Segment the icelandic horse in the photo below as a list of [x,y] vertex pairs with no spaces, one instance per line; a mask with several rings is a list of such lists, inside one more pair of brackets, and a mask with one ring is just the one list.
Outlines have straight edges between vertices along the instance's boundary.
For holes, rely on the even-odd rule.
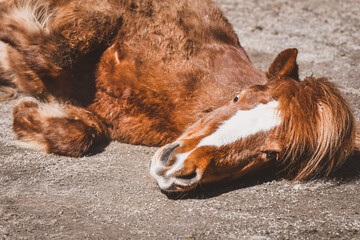
[[324,78],[317,79],[310,77],[300,82],[296,63],[297,49],[287,49],[278,55],[266,73],[254,68],[232,27],[219,9],[210,0],[191,0],[171,1],[149,0],[0,0],[0,83],[13,87],[31,97],[24,100],[13,108],[13,129],[18,139],[28,147],[51,153],[76,157],[85,155],[98,145],[114,140],[126,143],[153,146],[162,146],[151,160],[150,173],[163,191],[185,191],[193,188],[198,184],[238,178],[250,172],[255,172],[268,163],[276,164],[288,178],[297,180],[326,176],[345,162],[353,152],[360,149],[359,131],[350,108],[335,86]]

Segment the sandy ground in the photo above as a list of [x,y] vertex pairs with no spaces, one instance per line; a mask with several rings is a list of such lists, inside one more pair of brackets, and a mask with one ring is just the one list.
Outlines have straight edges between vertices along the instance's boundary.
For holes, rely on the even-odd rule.
[[[0,239],[258,239],[360,239],[360,170],[358,157],[351,163],[330,179],[303,183],[271,180],[259,181],[255,177],[229,185],[217,185],[200,189],[194,193],[169,196],[161,193],[148,173],[148,162],[157,149],[113,142],[102,153],[82,158],[71,158],[39,153],[18,148],[12,143],[14,136],[11,130],[11,110],[17,100],[0,103]],[[360,4],[358,0],[344,0],[340,1],[322,0],[289,1],[281,0],[251,1],[243,0],[217,0],[218,5],[222,8],[237,32],[243,45],[255,65],[264,71],[278,52],[285,48],[298,47],[301,78],[312,74],[317,77],[326,76],[339,85],[342,91],[353,107],[358,121],[360,116]]]

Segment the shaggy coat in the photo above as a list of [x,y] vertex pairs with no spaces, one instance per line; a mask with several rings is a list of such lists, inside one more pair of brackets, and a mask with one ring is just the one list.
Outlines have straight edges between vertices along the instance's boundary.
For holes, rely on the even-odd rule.
[[[297,50],[291,49],[279,54],[266,74],[254,68],[231,26],[217,7],[210,0],[184,0],[176,1],[142,0],[0,0],[0,84],[15,87],[25,94],[34,97],[22,102],[13,109],[13,127],[17,137],[29,147],[53,153],[71,156],[84,156],[95,146],[113,140],[134,144],[161,146],[177,141],[195,126],[203,127],[207,123],[204,119],[214,116],[218,124],[230,116],[230,112],[224,117],[218,109],[243,90],[238,105],[243,109],[250,109],[273,100],[280,102],[282,124],[274,130],[257,134],[256,141],[247,139],[241,147],[236,144],[226,150],[207,151],[207,156],[220,161],[206,165],[207,182],[226,178],[218,172],[229,172],[237,178],[241,175],[238,170],[248,166],[226,160],[254,150],[257,156],[276,161],[292,178],[301,179],[318,175],[327,175],[336,167],[342,164],[353,151],[359,149],[359,128],[355,129],[355,123],[350,109],[335,87],[324,79],[308,79],[299,83],[296,60]],[[171,144],[159,150],[158,158],[169,160],[175,150],[194,147],[196,142],[186,139],[191,144],[182,146]],[[180,171],[187,178],[194,178],[194,165]],[[15,94],[6,88],[9,98]],[[184,190],[192,186],[174,189]],[[226,168],[221,169],[221,161]],[[229,171],[229,167],[237,170]]]
[[[11,80],[24,93],[42,99],[56,98],[85,108],[96,115],[107,127],[111,139],[133,144],[162,145],[175,139],[185,128],[193,123],[204,114],[222,105],[224,101],[244,87],[254,84],[261,84],[267,82],[264,73],[254,69],[231,26],[217,7],[209,1],[194,0],[190,1],[93,1],[41,1],[37,0],[27,1],[16,0],[3,2],[0,16],[3,29],[0,33],[0,39],[7,44],[9,70],[14,74]],[[70,152],[66,155],[83,155],[90,146],[81,146],[84,151]],[[50,141],[56,142],[67,137],[59,135],[59,139]]]

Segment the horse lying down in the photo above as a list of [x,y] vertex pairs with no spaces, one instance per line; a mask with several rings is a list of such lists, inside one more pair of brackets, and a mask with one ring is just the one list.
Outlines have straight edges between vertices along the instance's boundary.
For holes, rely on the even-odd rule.
[[98,145],[114,140],[126,143],[153,146],[162,146],[151,160],[150,173],[163,191],[187,191],[199,184],[239,178],[271,164],[276,165],[285,178],[299,180],[327,176],[345,162],[360,146],[360,127],[355,121],[350,108],[335,86],[324,78],[298,80],[297,49],[287,49],[278,55],[266,73],[254,68],[231,26],[218,8],[208,0],[165,1],[153,0],[123,0],[119,1],[87,0],[6,0],[0,2],[0,76],[2,84],[14,87],[33,98],[24,100],[13,108],[13,129],[18,139],[31,148],[62,155],[79,157],[85,155]]

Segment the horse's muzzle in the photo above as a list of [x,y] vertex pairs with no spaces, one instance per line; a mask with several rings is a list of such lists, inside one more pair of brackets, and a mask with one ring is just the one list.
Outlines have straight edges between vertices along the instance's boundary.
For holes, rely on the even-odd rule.
[[[196,169],[188,173],[185,168],[185,162],[188,155],[186,154],[176,154],[176,149],[181,146],[181,142],[179,141],[167,145],[159,149],[155,154],[151,160],[150,165],[150,172],[151,176],[155,179],[160,188],[165,191],[185,191],[193,188],[200,180],[202,176],[202,173]],[[187,174],[177,174],[180,172],[187,172]]]

